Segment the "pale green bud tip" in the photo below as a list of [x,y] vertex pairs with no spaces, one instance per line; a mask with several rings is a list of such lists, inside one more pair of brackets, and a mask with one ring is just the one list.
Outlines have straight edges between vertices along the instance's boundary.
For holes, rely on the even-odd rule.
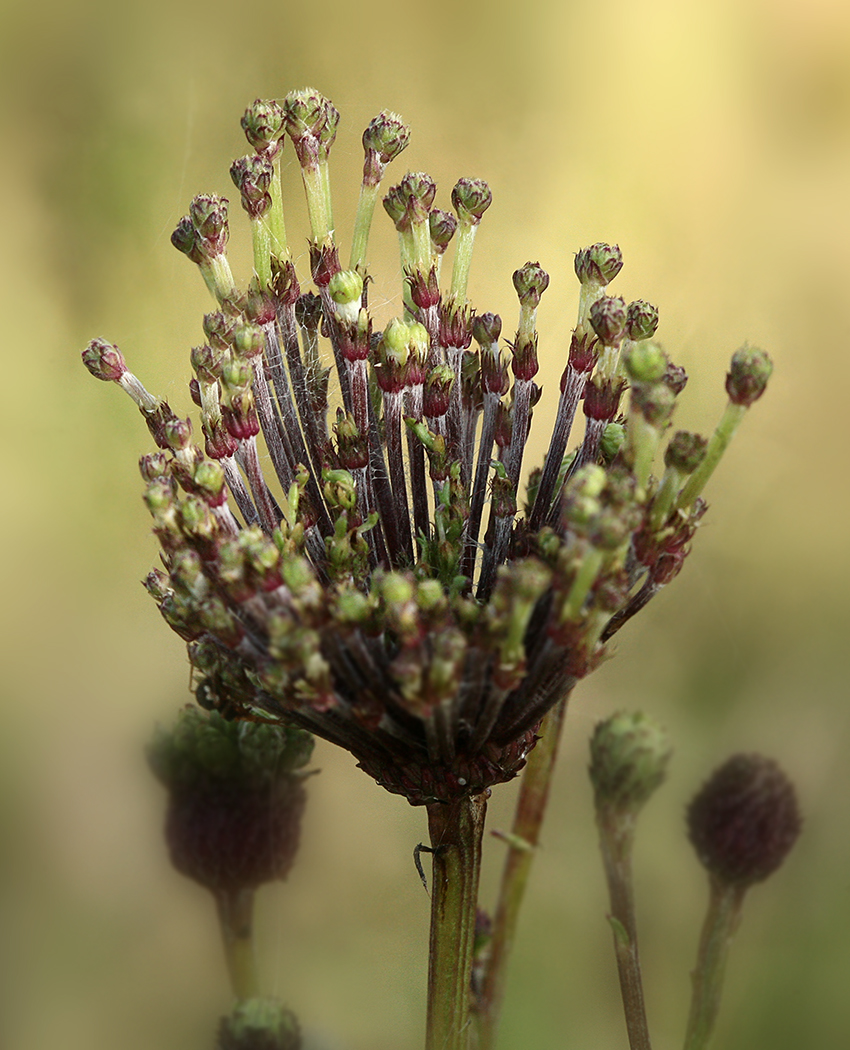
[[406,362],[408,353],[408,346],[411,334],[411,325],[398,318],[393,318],[387,325],[382,334],[381,343],[385,357],[395,365],[400,366]]
[[611,463],[625,443],[625,428],[621,423],[613,421],[606,424],[600,443],[600,451],[605,462]]
[[353,302],[359,302],[363,291],[363,279],[355,270],[349,271],[340,271],[334,274],[329,283],[329,293],[334,302],[340,305],[346,305]]
[[731,401],[735,404],[748,407],[762,396],[773,370],[773,364],[767,353],[757,348],[744,346],[733,355],[729,372],[726,378],[726,390]]
[[482,180],[469,178],[461,178],[453,188],[451,197],[453,205],[459,217],[463,218],[465,213],[475,221],[479,221],[492,202],[492,193],[487,183]]
[[665,465],[684,474],[691,474],[699,465],[705,457],[707,445],[707,439],[696,433],[685,431],[677,431],[671,439],[665,451]]
[[603,296],[592,305],[590,311],[590,323],[595,333],[603,344],[612,346],[618,343],[622,337],[626,322],[626,304],[622,298]]
[[630,378],[635,382],[648,383],[655,383],[661,381],[666,373],[668,362],[666,355],[660,347],[650,342],[642,342],[637,345],[631,346],[624,356],[624,364]]
[[635,300],[628,305],[626,331],[628,338],[635,341],[651,338],[657,329],[659,321],[658,307],[650,303],[642,300]]
[[548,287],[550,278],[547,272],[536,262],[529,262],[514,272],[513,277],[514,286],[521,303],[536,308],[543,293]]
[[246,109],[241,121],[241,126],[251,146],[259,151],[265,150],[279,138],[283,130],[284,116],[283,111],[279,103],[273,100],[257,100]]
[[82,353],[82,361],[91,374],[96,378],[106,381],[118,381],[127,370],[122,354],[117,347],[102,339],[93,339]]
[[230,1016],[222,1019],[217,1036],[216,1050],[301,1050],[301,1037],[298,1023],[293,1013],[285,1008],[278,1000],[267,998],[255,998],[238,1002]]
[[622,256],[619,246],[606,244],[600,242],[577,252],[575,259],[575,272],[581,283],[594,283],[600,285],[608,285],[620,271],[622,267]]
[[363,133],[363,146],[365,151],[373,151],[378,154],[382,163],[387,164],[398,156],[409,144],[410,136],[410,128],[398,114],[384,110],[373,119]]
[[666,733],[655,721],[641,713],[620,712],[597,725],[590,742],[591,760],[589,771],[594,790],[596,809],[612,809],[616,811],[635,813],[644,805],[664,780],[672,748]]

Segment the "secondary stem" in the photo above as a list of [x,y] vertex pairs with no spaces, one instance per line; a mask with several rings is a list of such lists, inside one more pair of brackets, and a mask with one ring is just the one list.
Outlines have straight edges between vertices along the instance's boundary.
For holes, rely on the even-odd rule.
[[448,803],[433,802],[427,805],[430,838],[433,855],[426,1050],[468,1050],[470,1034],[470,985],[483,831],[486,809],[486,793]]
[[505,989],[507,963],[513,946],[519,914],[532,864],[546,807],[569,695],[567,693],[544,718],[540,730],[541,738],[529,757],[522,779],[511,835],[507,837],[508,851],[504,866],[498,903],[494,918],[489,958],[477,1004],[479,1028],[478,1050],[490,1050],[494,1047]]
[[731,885],[712,879],[709,904],[698,951],[697,964],[692,974],[692,997],[684,1050],[703,1050],[708,1044],[718,1012],[729,946],[739,923],[746,887]]
[[237,890],[222,890],[215,894],[229,975],[235,997],[240,1000],[256,997],[260,993],[253,949],[253,917],[254,889]]
[[631,1050],[652,1050],[645,1009],[639,960],[631,865],[632,848],[634,835],[634,817],[603,809],[598,814],[601,849],[608,886],[611,911],[609,919],[612,925],[621,992],[629,1041]]

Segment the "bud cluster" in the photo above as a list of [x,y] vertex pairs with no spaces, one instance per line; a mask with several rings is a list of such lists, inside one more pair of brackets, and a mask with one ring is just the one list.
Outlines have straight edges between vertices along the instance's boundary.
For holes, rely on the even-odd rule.
[[[171,240],[199,267],[217,306],[203,321],[204,343],[191,351],[192,395],[200,416],[199,432],[141,385],[114,346],[95,339],[82,355],[92,375],[119,384],[137,402],[159,450],[140,464],[164,565],[145,584],[167,622],[188,644],[201,703],[237,717],[258,716],[301,727],[347,748],[380,784],[418,804],[476,793],[516,775],[533,744],[542,715],[602,660],[607,640],[679,572],[705,507],[701,491],[742,415],[762,390],[771,366],[765,354],[745,348],[733,358],[726,415],[711,441],[679,432],[670,443],[660,477],[653,473],[686,377],[653,341],[659,313],[651,303],[610,296],[606,290],[623,265],[619,247],[599,243],[575,255],[580,294],[577,324],[567,344],[556,419],[543,467],[532,471],[523,506],[524,452],[539,397],[537,313],[551,276],[535,261],[515,271],[518,321],[511,340],[500,346],[502,319],[473,309],[466,296],[473,244],[493,197],[486,182],[462,177],[450,193],[455,215],[435,207],[437,187],[427,173],[407,173],[382,199],[400,237],[404,311],[377,332],[369,306],[368,234],[385,169],[406,147],[410,133],[399,116],[384,110],[363,133],[364,169],[349,266],[344,269],[332,217],[328,160],[340,115],[320,93],[306,88],[277,103],[257,101],[242,121],[254,156],[235,161],[231,172],[251,221],[256,273],[246,289],[237,288],[226,262],[227,202],[213,194],[197,197]],[[279,174],[288,135],[301,169],[311,223],[311,291],[302,290],[286,245]],[[452,241],[452,276],[444,288],[440,271]],[[271,470],[262,465],[258,438],[262,438]]]

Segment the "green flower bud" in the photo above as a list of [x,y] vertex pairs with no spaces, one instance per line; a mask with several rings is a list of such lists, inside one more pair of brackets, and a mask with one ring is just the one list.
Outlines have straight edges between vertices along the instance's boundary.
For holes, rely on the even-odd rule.
[[744,346],[733,354],[729,373],[726,378],[726,390],[731,402],[748,407],[762,396],[773,370],[773,365],[769,356],[761,349]]
[[600,443],[600,450],[603,460],[607,463],[611,463],[625,443],[625,429],[622,424],[615,421],[607,423],[603,432]]
[[410,136],[410,128],[398,114],[384,110],[373,119],[364,131],[362,140],[365,151],[373,151],[378,155],[382,164],[386,165],[398,156],[409,144]]
[[429,214],[429,225],[432,244],[437,253],[441,254],[445,251],[457,228],[457,219],[451,213],[438,209],[432,209]]
[[258,218],[266,213],[271,205],[271,196],[269,190],[273,175],[273,164],[267,155],[259,153],[234,160],[230,168],[230,178],[241,194],[241,202],[244,209],[252,219]]
[[603,344],[609,346],[616,346],[622,338],[626,321],[626,306],[623,298],[603,296],[591,305],[590,312],[590,323],[595,333]]
[[712,775],[690,804],[687,815],[689,837],[701,862],[711,875],[723,883],[747,886],[765,879],[780,866],[798,838],[802,826],[794,785],[775,762],[757,754],[740,754],[731,758]]
[[460,220],[477,224],[492,202],[492,193],[487,183],[480,179],[462,178],[456,184],[452,191],[451,200]]
[[272,100],[267,101],[258,99],[251,106],[247,108],[240,122],[250,145],[259,152],[265,151],[276,144],[283,132],[284,114],[279,102]]
[[665,779],[671,748],[667,734],[649,717],[641,713],[620,712],[597,725],[590,742],[591,760],[589,771],[594,790],[596,810],[612,810],[635,816]]
[[658,345],[650,342],[646,341],[629,347],[624,355],[624,365],[631,380],[638,383],[656,383],[661,381],[665,376],[668,364],[667,356]]
[[275,999],[255,998],[238,1002],[229,1017],[222,1018],[217,1035],[216,1050],[301,1050],[301,1034],[295,1015]]
[[307,88],[288,92],[282,107],[286,132],[296,141],[308,134],[318,138],[331,117],[330,110],[336,111],[328,99],[315,89]]
[[577,252],[575,259],[575,271],[577,276],[582,284],[591,283],[604,286],[611,282],[622,269],[622,255],[618,245],[613,246],[600,242]]
[[200,194],[195,197],[190,206],[189,216],[199,237],[203,243],[204,252],[211,257],[223,253],[228,234],[228,219],[227,208],[228,200],[213,194]]
[[549,285],[549,275],[536,263],[528,262],[521,268],[515,271],[513,275],[513,283],[521,304],[533,308],[538,306],[543,293]]
[[657,329],[659,320],[658,308],[651,303],[641,300],[636,300],[629,304],[627,310],[626,333],[628,338],[633,341],[637,341],[651,338]]
[[355,324],[360,310],[363,287],[363,277],[356,271],[350,270],[348,271],[339,271],[332,276],[328,286],[328,290],[331,298],[337,306],[340,319],[349,324]]
[[698,434],[685,431],[677,431],[670,440],[665,452],[665,465],[684,474],[691,474],[699,465],[705,457],[707,445],[707,439]]

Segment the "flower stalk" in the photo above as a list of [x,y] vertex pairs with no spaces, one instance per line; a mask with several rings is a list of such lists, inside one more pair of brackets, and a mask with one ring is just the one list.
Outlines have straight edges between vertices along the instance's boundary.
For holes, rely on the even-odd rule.
[[483,793],[448,803],[433,802],[426,806],[433,861],[432,876],[426,1039],[426,1050],[468,1050],[471,1035],[470,992],[481,854],[487,795]]

